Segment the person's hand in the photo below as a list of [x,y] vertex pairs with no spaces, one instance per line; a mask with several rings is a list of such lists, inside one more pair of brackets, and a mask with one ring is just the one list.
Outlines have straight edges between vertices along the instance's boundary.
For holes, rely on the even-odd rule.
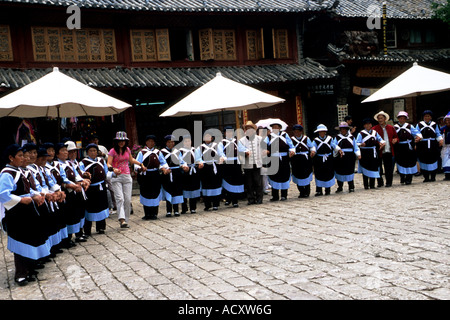
[[185,165],[184,166],[183,164],[182,169],[184,172],[188,172],[189,171],[189,167]]
[[339,150],[340,157],[342,158],[344,156],[344,152],[341,150],[343,149]]
[[20,201],[20,203],[27,205],[28,205],[34,200],[30,197],[22,197]]
[[162,171],[163,169],[163,174],[166,175],[170,173],[172,171],[169,169],[163,168]]
[[202,169],[204,167],[204,163],[199,163],[198,165],[199,169]]
[[45,199],[45,198],[40,195],[34,195],[32,198],[35,203],[39,206],[40,206],[44,203]]
[[295,152],[294,151],[290,151],[289,153],[289,157],[291,157],[295,156]]
[[360,143],[362,144],[359,146],[364,147],[367,145],[365,143]]
[[87,179],[91,179],[91,174],[89,172],[85,172],[82,174],[82,178]]
[[113,170],[114,174],[118,175],[117,176],[121,174],[121,170],[117,168],[114,168]]
[[398,142],[398,138],[394,138],[392,141],[392,144],[396,144]]
[[360,159],[361,161],[361,155],[360,155],[357,157],[359,161]]
[[386,144],[385,143],[381,143],[379,149],[382,150],[385,146]]
[[439,140],[439,147],[442,147],[444,144],[444,140],[443,138],[440,142]]
[[311,157],[313,157],[317,154],[316,153],[315,151],[311,151],[310,154]]
[[416,136],[415,141],[415,143],[418,143],[422,138],[418,136]]

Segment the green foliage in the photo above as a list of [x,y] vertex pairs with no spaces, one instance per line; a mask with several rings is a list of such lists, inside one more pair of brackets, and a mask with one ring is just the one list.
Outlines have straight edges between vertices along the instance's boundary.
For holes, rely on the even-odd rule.
[[450,26],[450,0],[446,0],[446,3],[442,2],[440,3],[434,2],[430,5],[433,11],[433,18],[441,20],[446,23]]

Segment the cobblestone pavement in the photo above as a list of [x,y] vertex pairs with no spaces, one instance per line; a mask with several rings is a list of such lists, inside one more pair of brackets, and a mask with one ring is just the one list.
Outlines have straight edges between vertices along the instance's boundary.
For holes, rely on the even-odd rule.
[[106,234],[94,234],[88,241],[60,254],[39,271],[38,281],[19,288],[13,281],[14,271],[13,256],[6,248],[6,236],[2,234],[2,255],[0,265],[0,300],[87,300],[130,299],[196,300],[219,299],[229,300],[358,299],[400,299],[405,300],[450,299],[450,212],[449,184],[440,173],[436,182],[424,184],[421,177],[415,177],[412,186],[401,186],[396,175],[393,188],[362,189],[360,174],[356,178],[356,192],[349,195],[346,185],[342,194],[335,194],[333,186],[331,195],[298,200],[296,188],[292,185],[287,201],[272,203],[266,195],[263,204],[249,206],[242,200],[239,208],[220,207],[218,211],[204,212],[200,203],[198,213],[166,218],[163,202],[157,221],[144,221],[138,195],[133,197],[134,213],[131,217],[130,229],[119,229],[116,214],[108,218]]

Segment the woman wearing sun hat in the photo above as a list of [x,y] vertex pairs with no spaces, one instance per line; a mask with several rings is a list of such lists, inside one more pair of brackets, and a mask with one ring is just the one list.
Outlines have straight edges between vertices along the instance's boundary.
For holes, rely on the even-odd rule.
[[347,122],[341,122],[339,126],[340,132],[334,139],[334,143],[337,147],[338,152],[337,157],[334,158],[335,170],[335,176],[338,184],[338,188],[336,191],[336,193],[343,191],[344,182],[348,181],[349,188],[349,192],[354,192],[355,187],[354,184],[354,178],[355,164],[356,158],[361,159],[361,153],[356,141],[355,137],[349,133],[350,127]]
[[415,149],[415,144],[422,138],[422,134],[412,125],[406,122],[409,118],[408,113],[404,111],[400,111],[397,116],[399,123],[394,126],[398,136],[398,141],[395,145],[395,157],[402,184],[408,185],[412,183],[412,176],[418,172],[417,165],[417,155]]
[[417,151],[418,160],[421,172],[424,177],[424,182],[435,181],[436,174],[438,169],[439,149],[443,144],[443,138],[441,134],[440,129],[436,122],[432,121],[433,113],[431,110],[425,110],[422,115],[423,117],[423,121],[421,121],[416,125],[416,129],[423,135],[423,139],[417,143],[416,147]]
[[128,140],[127,133],[123,131],[118,131],[113,141],[113,148],[111,148],[108,154],[107,162],[108,170],[113,171],[116,176],[111,178],[111,183],[115,198],[119,223],[121,228],[127,228],[131,210],[132,184],[132,180],[130,172],[130,165],[139,165],[143,169],[145,168],[143,164],[132,157],[131,151],[128,147]]
[[333,158],[333,152],[337,147],[331,136],[327,135],[328,129],[324,124],[319,124],[314,132],[319,135],[311,142],[316,150],[316,153],[313,159],[313,164],[316,187],[316,192],[315,196],[323,196],[322,188],[325,188],[325,195],[329,195],[331,191],[331,187],[335,184],[335,176]]

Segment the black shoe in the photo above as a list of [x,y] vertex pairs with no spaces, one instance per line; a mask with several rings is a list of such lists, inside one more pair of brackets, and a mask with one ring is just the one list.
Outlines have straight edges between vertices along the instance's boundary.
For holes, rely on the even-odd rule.
[[96,232],[99,234],[105,234],[105,230],[101,229]]
[[432,180],[425,178],[423,181],[423,183],[429,182]]
[[387,184],[389,183],[385,184],[386,189],[387,188],[392,186],[392,184]]
[[166,217],[172,217],[172,214],[168,212],[166,215]]
[[253,204],[262,204],[263,201],[262,200],[258,200]]
[[15,282],[20,286],[24,286],[28,284],[27,278],[15,278]]
[[420,176],[421,174],[421,172],[418,172],[413,175],[415,176]]
[[191,210],[191,212],[190,210],[191,214],[195,214],[196,212],[196,210]]
[[233,208],[235,208],[239,207],[239,206],[236,202],[234,205],[233,203]]
[[285,201],[288,199],[286,197],[282,197],[281,196],[280,201]]
[[336,191],[336,193],[338,193],[343,192],[343,188],[342,187],[338,187]]
[[151,217],[149,216],[146,216],[142,217],[142,220],[151,220]]
[[77,237],[75,240],[75,242],[87,242],[87,239],[83,236],[79,236],[81,237]]
[[175,217],[179,217],[180,215],[180,213],[176,212],[174,214]]
[[231,204],[229,203],[231,202],[227,201],[223,204],[227,206]]
[[217,211],[218,209],[218,207],[213,207],[213,211]]
[[316,196],[321,196],[324,194],[321,192],[316,192],[315,196],[318,197]]
[[330,193],[330,190],[326,190],[328,191],[325,191],[325,195],[330,195],[331,191]]
[[35,275],[29,274],[26,278],[27,282],[33,282],[37,281],[37,277],[36,279]]
[[186,214],[188,212],[186,211],[181,211],[181,214]]
[[349,193],[354,192],[355,192],[355,189],[349,189]]
[[154,216],[151,216],[147,219],[150,220],[157,220],[157,215],[152,215]]
[[45,265],[41,263],[37,263],[34,267],[34,269],[38,270],[41,269],[45,268]]
[[204,211],[209,211],[210,207],[206,207],[205,206]]
[[279,201],[279,198],[271,198],[270,201],[274,202],[275,201]]

